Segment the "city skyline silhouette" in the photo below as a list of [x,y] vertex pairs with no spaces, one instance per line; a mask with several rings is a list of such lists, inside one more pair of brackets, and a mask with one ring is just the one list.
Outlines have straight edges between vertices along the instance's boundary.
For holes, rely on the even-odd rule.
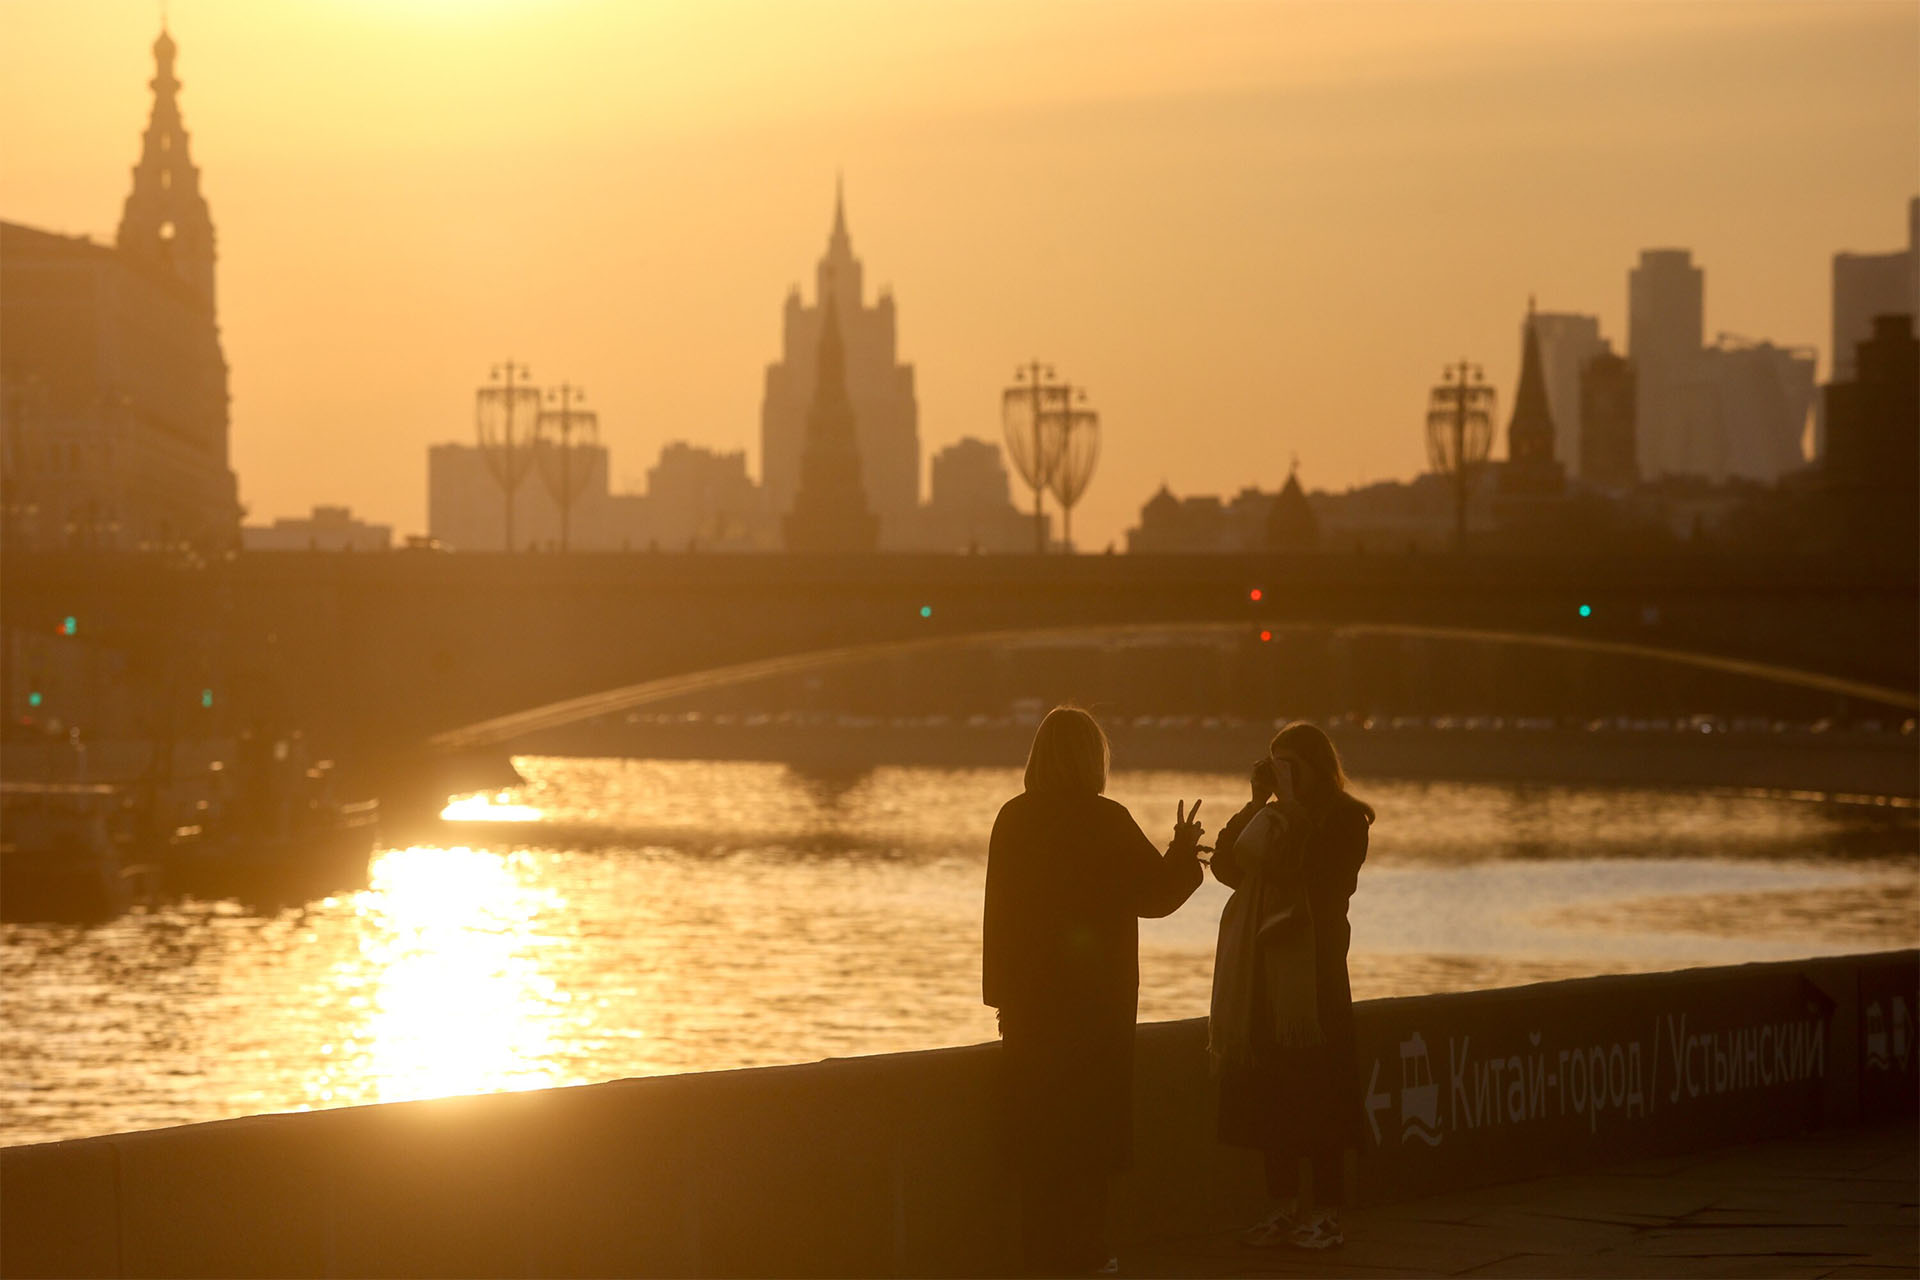
[[[998,389],[1012,363],[1039,349],[1100,390],[1108,436],[1101,474],[1075,518],[1083,549],[1113,542],[1161,480],[1183,493],[1279,487],[1295,452],[1307,487],[1330,489],[1422,471],[1421,404],[1439,366],[1467,351],[1509,396],[1518,370],[1513,331],[1529,292],[1548,310],[1594,313],[1617,345],[1625,335],[1626,273],[1644,247],[1685,245],[1708,273],[1707,328],[1818,346],[1825,379],[1830,255],[1897,246],[1920,141],[1915,13],[1896,7],[1536,10],[1451,6],[1381,15],[1302,5],[1187,10],[1133,5],[1088,25],[1068,10],[934,9],[919,23],[858,5],[806,22],[759,9],[279,8],[176,6],[182,110],[220,237],[219,318],[232,377],[233,464],[253,523],[336,503],[407,532],[424,529],[425,445],[468,435],[474,372],[504,343],[537,368],[591,383],[616,463],[636,472],[671,439],[758,455],[759,371],[779,353],[777,303],[814,260],[834,172],[843,167],[871,281],[900,299],[900,357],[918,370],[923,464],[962,436],[994,438]],[[8,142],[0,202],[11,221],[108,240],[148,108],[154,12],[11,4],[3,18],[13,48],[35,51],[0,94]],[[1048,78],[1034,44],[1079,40],[1072,72]],[[678,60],[697,60],[705,77],[632,74]]]
[[7,991],[0,1116],[0,1275],[1123,1275],[1418,1274],[1920,1274],[1920,1052],[1920,4],[1768,0],[565,0],[0,0],[0,616],[0,969]]

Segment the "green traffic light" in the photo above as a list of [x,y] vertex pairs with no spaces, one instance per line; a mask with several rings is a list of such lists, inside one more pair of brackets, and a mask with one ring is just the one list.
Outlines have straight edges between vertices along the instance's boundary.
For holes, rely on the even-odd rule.
[[71,614],[64,618],[60,628],[61,633],[67,636],[73,636],[77,634],[77,618]]
[[922,605],[919,610],[919,616],[925,619],[930,618],[933,612],[930,605]]
[[41,706],[43,701],[43,695],[37,691],[29,692],[28,699],[28,703],[30,707],[37,708]]
[[202,708],[210,708],[213,704],[213,691],[209,688],[203,689],[200,700]]
[[1581,604],[1578,609],[1579,616],[1586,619],[1592,615],[1592,606],[1585,604]]

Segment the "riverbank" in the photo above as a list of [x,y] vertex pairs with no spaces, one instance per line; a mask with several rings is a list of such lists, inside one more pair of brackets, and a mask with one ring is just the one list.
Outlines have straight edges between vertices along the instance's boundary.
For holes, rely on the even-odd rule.
[[[1541,781],[1567,784],[1731,788],[1914,800],[1920,793],[1920,736],[1897,726],[1876,731],[1803,726],[1736,728],[1711,720],[1603,722],[1597,725],[1441,719],[1335,722],[1329,729],[1349,770],[1356,777],[1448,781]],[[682,760],[769,761],[820,769],[857,770],[889,765],[992,767],[1023,761],[1034,729],[1033,717],[907,717],[634,715],[616,723],[585,724],[534,736],[515,747],[536,754]],[[1221,717],[1109,719],[1116,768],[1240,772],[1262,751],[1276,724]]]
[[[985,1045],[246,1119],[0,1150],[0,1189],[8,1210],[0,1266],[5,1275],[210,1276],[540,1275],[837,1276],[1009,1274],[1018,1227],[997,1136],[999,1045]],[[1361,1166],[1361,1204],[1379,1206],[1641,1160],[1684,1201],[1695,1195],[1676,1171],[1690,1153],[1833,1127],[1913,1133],[1920,954],[1904,952],[1578,980],[1507,989],[1362,1002],[1355,1011],[1367,1135]],[[1124,1256],[1159,1241],[1216,1235],[1255,1218],[1263,1202],[1258,1155],[1216,1144],[1203,1019],[1140,1026],[1136,1037],[1135,1160],[1113,1196],[1115,1238]],[[1591,1191],[1586,1218],[1610,1216]],[[1413,1269],[1439,1272],[1455,1250]]]

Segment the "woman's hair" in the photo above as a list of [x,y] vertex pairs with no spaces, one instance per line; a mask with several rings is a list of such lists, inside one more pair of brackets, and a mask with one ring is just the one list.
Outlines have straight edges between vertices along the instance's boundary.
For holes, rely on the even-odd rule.
[[1305,763],[1330,790],[1329,801],[1335,796],[1344,796],[1364,810],[1368,823],[1373,821],[1375,813],[1372,807],[1349,792],[1349,780],[1343,769],[1334,745],[1326,733],[1314,724],[1297,720],[1283,728],[1270,742],[1269,755],[1291,754]]
[[1076,707],[1059,706],[1047,713],[1033,739],[1025,771],[1026,790],[1102,794],[1106,784],[1110,755],[1109,741],[1091,714]]

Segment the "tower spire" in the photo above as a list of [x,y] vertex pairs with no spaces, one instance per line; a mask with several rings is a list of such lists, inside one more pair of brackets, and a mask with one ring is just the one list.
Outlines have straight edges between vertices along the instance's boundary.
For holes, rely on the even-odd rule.
[[1560,493],[1564,487],[1564,473],[1555,456],[1555,431],[1546,388],[1536,312],[1532,297],[1524,327],[1522,365],[1508,432],[1508,458],[1499,475],[1502,493],[1544,496]]
[[1515,463],[1552,458],[1554,428],[1547,395],[1533,299],[1530,295],[1528,315],[1524,328],[1522,367],[1509,429],[1508,458]]
[[851,245],[844,207],[844,176],[842,171],[836,171],[836,183],[834,216],[827,257],[837,260],[851,257]]
[[212,308],[214,300],[215,235],[208,208],[199,186],[199,173],[189,157],[189,135],[183,126],[177,96],[182,84],[173,71],[178,48],[163,21],[162,30],[152,47],[157,71],[150,84],[154,94],[153,107],[115,241],[119,248],[156,269],[185,281]]
[[826,252],[818,264],[816,280],[819,299],[825,299],[830,289],[837,291],[842,311],[856,312],[862,307],[864,292],[862,266],[853,253],[845,211],[843,174],[837,171],[833,220]]

